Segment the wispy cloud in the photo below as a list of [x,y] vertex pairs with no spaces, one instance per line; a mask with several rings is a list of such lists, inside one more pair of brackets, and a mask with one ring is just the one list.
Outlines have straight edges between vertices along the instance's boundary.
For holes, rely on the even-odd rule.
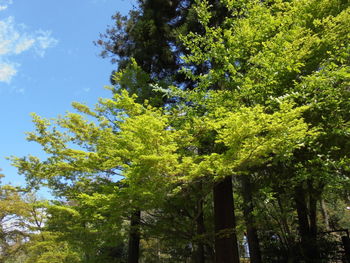
[[29,49],[34,45],[35,41],[34,39],[26,38],[24,39],[15,46],[15,51],[14,49],[15,54],[19,54]]
[[15,65],[10,63],[0,63],[0,82],[4,82],[8,83],[10,82],[12,78],[17,72]]
[[[51,36],[51,31],[37,30],[33,32],[27,32],[26,27],[22,24],[17,24],[14,17],[11,16],[4,19],[0,20],[0,82],[10,83],[11,79],[15,76],[21,63],[16,63],[13,61],[19,59],[19,55],[27,51],[33,51],[38,57],[44,57],[46,50],[55,46],[58,42],[55,38]],[[12,0],[0,0],[0,11],[7,9],[10,4],[12,4]]]
[[13,3],[13,0],[0,0],[0,11],[7,9],[9,5]]
[[47,31],[39,30],[37,31],[36,32],[36,36],[37,34],[35,41],[36,46],[35,47],[36,53],[41,57],[43,57],[45,55],[45,51],[49,48],[54,47],[58,42],[56,39],[51,36],[51,31]]

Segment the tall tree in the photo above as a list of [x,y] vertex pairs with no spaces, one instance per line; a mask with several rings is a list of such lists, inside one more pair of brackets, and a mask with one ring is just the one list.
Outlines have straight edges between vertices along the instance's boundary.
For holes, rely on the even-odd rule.
[[[118,64],[118,71],[128,68],[133,58],[140,67],[149,77],[148,82],[174,85],[185,87],[190,89],[194,87],[197,82],[187,77],[180,69],[187,64],[181,57],[190,52],[183,44],[179,37],[180,34],[186,35],[190,32],[195,32],[201,34],[205,32],[203,26],[199,23],[197,14],[194,9],[195,4],[195,0],[173,0],[169,1],[153,0],[140,1],[138,0],[133,10],[130,11],[128,16],[123,16],[118,12],[112,17],[114,24],[107,28],[106,32],[100,35],[99,40],[95,41],[95,44],[102,47],[101,56],[105,58],[111,58],[111,62]],[[220,24],[224,19],[227,12],[226,6],[220,1],[216,0],[208,0],[215,11],[215,18],[212,23]],[[139,96],[139,100],[149,99],[153,96],[163,96],[153,92],[151,86],[144,86],[142,91],[130,89],[129,85],[123,85],[120,87],[128,89],[130,93],[135,93]],[[193,62],[190,66],[199,74],[205,74],[211,66],[207,63],[197,64]],[[112,83],[116,83],[113,76],[114,72],[111,76]],[[145,91],[149,96],[144,96]]]
[[[176,155],[171,154],[176,150],[176,145],[173,141],[174,131],[166,129],[168,116],[161,114],[161,110],[135,103],[133,98],[128,96],[126,92],[115,94],[114,99],[103,100],[97,107],[95,112],[80,104],[74,104],[80,112],[96,118],[98,124],[86,121],[81,115],[72,113],[56,120],[59,127],[67,130],[67,133],[62,133],[55,127],[50,130],[51,123],[47,120],[34,115],[37,131],[29,134],[29,139],[40,143],[45,151],[49,154],[49,158],[43,162],[34,157],[14,159],[21,172],[25,174],[28,180],[41,180],[45,182],[59,194],[70,199],[76,200],[80,190],[88,191],[94,181],[99,187],[111,185],[113,190],[113,182],[125,176],[123,183],[125,187],[121,187],[120,191],[115,190],[110,194],[119,200],[115,204],[119,203],[120,211],[114,216],[121,217],[134,213],[135,209],[152,209],[157,202],[162,202],[162,196],[166,187],[171,181],[167,180],[176,166]],[[67,143],[72,143],[81,149],[70,148]],[[135,226],[133,225],[130,232],[134,231]],[[135,262],[139,258],[133,258]],[[99,186],[98,181],[103,184]]]
[[[198,12],[206,32],[205,37],[194,33],[184,38],[193,53],[187,61],[200,64],[208,61],[215,66],[208,73],[198,77],[193,73],[193,77],[199,81],[199,87],[205,90],[218,83],[219,87],[233,91],[243,104],[248,105],[263,104],[273,109],[279,99],[288,97],[295,100],[300,105],[312,105],[303,115],[309,124],[322,132],[294,154],[290,169],[290,177],[295,179],[295,203],[298,214],[305,259],[310,262],[318,255],[317,248],[312,246],[316,243],[317,222],[316,217],[316,202],[325,185],[330,183],[329,176],[333,173],[344,171],[340,166],[348,148],[346,131],[349,120],[347,114],[349,103],[349,93],[346,88],[349,69],[348,60],[348,39],[349,3],[345,1],[330,1],[273,1],[265,2],[255,1],[237,2],[225,1],[232,15],[219,26],[211,26],[212,15],[208,2],[199,4]],[[335,140],[329,139],[336,135],[340,136]],[[342,146],[338,145],[342,140]]]

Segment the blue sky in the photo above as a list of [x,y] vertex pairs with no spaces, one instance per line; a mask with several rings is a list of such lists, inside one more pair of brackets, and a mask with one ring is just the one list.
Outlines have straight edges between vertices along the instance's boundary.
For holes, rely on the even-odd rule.
[[41,116],[48,117],[53,117],[71,110],[71,102],[76,101],[94,105],[99,97],[107,97],[111,94],[102,87],[109,84],[109,75],[116,66],[111,64],[107,59],[103,59],[98,56],[100,49],[93,44],[100,32],[104,32],[108,25],[113,23],[111,17],[117,10],[126,15],[135,1],[125,0],[0,0],[0,121],[1,125],[0,148],[0,167],[5,177],[2,182],[17,185],[25,184],[24,178],[18,175],[16,171],[4,157],[13,155],[22,156],[29,154],[43,156],[38,145],[26,141],[24,133],[33,130],[30,113],[34,112]]

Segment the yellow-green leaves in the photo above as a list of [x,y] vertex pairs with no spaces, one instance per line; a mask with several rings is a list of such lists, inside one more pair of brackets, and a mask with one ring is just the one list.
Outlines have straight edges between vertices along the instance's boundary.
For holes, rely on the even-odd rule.
[[226,108],[224,99],[221,105],[201,117],[196,117],[190,122],[193,124],[187,127],[188,131],[194,138],[194,145],[204,148],[204,154],[194,155],[191,160],[190,157],[183,158],[182,164],[189,169],[185,173],[187,180],[200,176],[209,176],[220,177],[227,176],[247,171],[248,169],[279,160],[286,160],[291,157],[294,150],[304,145],[308,136],[316,135],[316,133],[309,131],[308,126],[303,120],[301,116],[308,107],[295,107],[293,103],[282,102],[278,111],[270,113],[265,107],[258,105],[254,107]]
[[154,108],[146,103],[140,104],[135,101],[136,96],[129,96],[128,92],[123,91],[115,94],[112,99],[101,99],[95,110],[81,104],[75,103],[74,107],[81,113],[69,113],[52,120],[43,119],[36,115],[33,116],[36,131],[29,134],[28,139],[37,142],[42,145],[44,151],[49,155],[45,161],[32,156],[25,158],[13,158],[14,165],[18,167],[20,172],[25,174],[29,180],[43,180],[60,188],[73,183],[73,188],[79,189],[84,177],[98,179],[106,177],[113,182],[125,176],[124,184],[128,186],[126,191],[131,200],[141,200],[148,199],[150,204],[157,199],[159,195],[165,195],[164,191],[176,173],[178,158],[177,131],[171,127],[169,114],[165,114],[162,109]]
[[[210,16],[210,7],[204,2],[197,4],[196,10],[205,30],[205,34],[188,34],[181,39],[191,52],[185,57],[185,61],[197,65],[210,64],[210,69],[203,75],[193,74],[190,69],[184,70],[191,79],[198,81],[198,86],[206,90],[216,88],[235,90],[239,96],[244,98],[244,103],[255,104],[253,103],[264,104],[268,102],[270,96],[280,96],[293,91],[295,85],[301,81],[301,77],[317,72],[321,67],[320,63],[330,61],[336,52],[335,57],[340,58],[339,53],[348,53],[348,47],[350,33],[348,25],[350,17],[348,4],[341,0],[305,1],[224,1],[229,13],[221,25],[212,25],[207,21]],[[347,60],[343,59],[345,65]],[[240,14],[236,14],[239,9]]]
[[232,164],[232,169],[242,170],[268,162],[273,158],[277,159],[290,157],[294,149],[300,147],[303,143],[307,134],[308,128],[307,124],[301,119],[301,114],[305,109],[305,107],[297,108],[293,109],[293,105],[286,103],[282,103],[279,111],[271,114],[265,113],[263,107],[259,106],[248,108],[242,107],[237,112],[231,113],[224,119],[217,122],[221,127],[217,130],[218,134],[217,143],[222,142],[228,149],[225,155],[226,165]]

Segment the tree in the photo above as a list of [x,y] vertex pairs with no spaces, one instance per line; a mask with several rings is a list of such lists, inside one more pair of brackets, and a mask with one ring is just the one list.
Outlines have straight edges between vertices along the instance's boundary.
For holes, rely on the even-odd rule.
[[[55,126],[50,132],[49,121],[34,115],[37,132],[29,134],[29,139],[40,143],[50,156],[46,161],[42,162],[36,157],[14,159],[21,172],[26,174],[28,180],[46,180],[49,185],[64,196],[69,198],[73,196],[83,187],[85,183],[89,183],[89,177],[94,181],[98,181],[113,185],[121,176],[125,177],[120,192],[113,188],[114,193],[112,193],[120,204],[120,214],[114,215],[121,217],[131,214],[141,209],[151,209],[159,202],[164,194],[164,190],[171,181],[171,175],[176,166],[176,154],[172,153],[177,149],[174,140],[175,134],[173,130],[166,129],[169,116],[164,115],[161,110],[148,106],[143,106],[135,102],[133,97],[129,97],[125,91],[120,94],[115,94],[114,99],[101,100],[95,112],[80,104],[75,104],[76,109],[97,119],[97,123],[85,121],[80,114],[69,114],[63,118],[59,118],[56,123],[62,128],[67,129],[70,134],[59,132]],[[68,146],[69,142],[74,143],[82,149],[75,149]],[[133,231],[132,225],[130,231]]]
[[[108,27],[105,33],[101,34],[99,39],[94,43],[103,48],[100,55],[104,58],[111,58],[111,62],[118,64],[117,72],[129,67],[134,59],[141,69],[148,75],[148,82],[153,84],[157,83],[166,88],[169,85],[175,85],[184,87],[191,89],[196,86],[196,82],[186,76],[180,69],[185,65],[190,66],[199,74],[204,74],[211,66],[205,63],[199,65],[196,63],[186,64],[181,57],[190,52],[183,44],[179,37],[180,34],[185,35],[190,32],[204,33],[203,27],[198,21],[198,17],[193,8],[195,1],[191,0],[159,1],[161,0],[149,0],[145,1],[137,1],[135,8],[129,12],[129,16],[122,16],[118,11],[112,18],[114,21],[114,25]],[[145,86],[140,90],[132,90],[130,86],[122,84],[121,87],[126,89],[133,94],[137,94],[140,101],[156,97],[161,100],[162,94],[154,92],[150,86]],[[221,23],[227,12],[225,6],[221,1],[215,0],[210,0],[209,2],[215,10],[215,18],[213,23]],[[111,76],[111,80],[112,84],[121,84],[114,80],[114,71]],[[163,96],[163,101],[153,104],[160,106],[165,102]]]
[[[235,231],[235,221],[233,201],[225,202],[233,197],[231,179],[232,175],[245,175],[250,168],[278,160],[278,158],[287,158],[288,154],[303,141],[307,133],[307,128],[298,117],[303,108],[292,109],[290,104],[281,104],[281,110],[273,114],[265,113],[263,107],[258,106],[250,108],[233,108],[234,102],[227,91],[222,92],[214,91],[211,93],[205,92],[204,96],[208,102],[206,115],[197,118],[196,122],[198,126],[196,130],[199,138],[208,137],[211,144],[207,145],[207,152],[201,156],[197,157],[200,161],[197,168],[191,166],[192,174],[199,176],[207,176],[214,182],[214,211],[216,234],[216,262],[238,262],[238,247],[232,250],[237,242]],[[295,121],[294,130],[288,126]],[[226,100],[227,96],[231,99]]]
[[[6,262],[9,258],[14,257],[22,252],[24,244],[26,240],[30,235],[30,231],[28,219],[30,218],[30,204],[26,203],[23,199],[20,189],[14,187],[9,185],[0,185],[0,206],[1,210],[0,219],[0,262]],[[1,174],[0,178],[4,176]]]
[[17,262],[45,262],[43,261],[30,261],[31,257],[28,252],[28,248],[34,244],[38,244],[34,240],[40,241],[44,242],[44,224],[46,220],[45,202],[37,199],[35,193],[28,192],[28,189],[23,189],[9,185],[0,185],[0,206],[1,210],[0,223],[0,245],[0,262],[8,263]]
[[[147,1],[138,1],[138,5],[137,9],[130,12],[128,17],[124,17],[117,13],[113,18],[115,21],[115,25],[108,28],[105,34],[101,34],[99,40],[95,43],[103,48],[101,54],[102,57],[111,57],[113,62],[118,62],[118,71],[128,70],[133,75],[129,76],[123,75],[123,81],[112,74],[111,80],[119,88],[125,88],[132,94],[138,94],[138,102],[143,102],[146,98],[153,105],[162,106],[164,103],[175,102],[176,100],[169,99],[161,93],[154,91],[152,84],[156,84],[165,88],[170,84],[175,84],[190,89],[195,86],[195,82],[187,77],[180,70],[184,63],[180,56],[189,52],[179,40],[178,36],[180,32],[184,34],[191,31],[199,32],[203,32],[202,25],[198,23],[196,13],[192,8],[194,1],[166,1],[151,0]],[[223,4],[216,0],[210,2],[216,7],[218,22],[226,11]],[[205,63],[199,66],[193,63],[191,66],[197,68],[197,73],[202,73],[207,71],[208,67]],[[135,61],[137,64],[137,70],[131,71],[128,69],[135,66]],[[198,232],[203,231],[203,226],[198,226]],[[204,221],[198,217],[198,223]],[[198,189],[202,188],[200,183]],[[204,251],[202,247],[198,249]]]
[[25,263],[50,263],[48,262],[57,263],[75,263],[82,262],[80,254],[76,251],[72,250],[69,246],[67,242],[61,241],[58,237],[51,233],[46,232],[39,235],[33,236],[30,241],[26,245],[26,250]]
[[[299,227],[306,260],[311,262],[317,253],[317,247],[312,247],[316,242],[316,202],[326,185],[330,183],[331,174],[340,174],[336,181],[344,176],[345,169],[341,167],[348,148],[346,131],[349,120],[347,116],[349,92],[347,90],[349,69],[348,60],[348,32],[349,4],[343,1],[273,1],[265,2],[255,1],[237,2],[225,1],[231,13],[221,25],[211,26],[212,16],[208,2],[199,3],[197,11],[206,33],[202,35],[194,33],[182,38],[192,52],[185,62],[200,64],[206,62],[214,65],[208,73],[198,76],[187,69],[188,74],[199,82],[198,86],[205,90],[215,86],[232,91],[243,104],[249,106],[259,104],[267,105],[272,111],[279,99],[288,97],[294,100],[300,105],[312,105],[303,115],[308,123],[322,132],[295,153],[289,167],[290,175],[287,180],[297,181],[294,198],[299,220]],[[248,237],[250,244],[255,237]],[[331,140],[336,135],[338,140]],[[308,198],[309,204],[305,204]]]

